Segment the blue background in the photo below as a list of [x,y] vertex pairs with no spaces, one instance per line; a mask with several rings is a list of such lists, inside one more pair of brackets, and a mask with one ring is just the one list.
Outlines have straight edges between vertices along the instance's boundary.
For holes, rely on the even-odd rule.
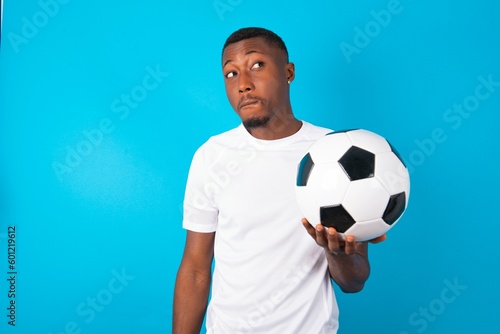
[[[500,230],[495,210],[498,206],[498,130],[500,98],[500,1],[460,1],[444,0],[273,2],[261,0],[145,1],[7,0],[4,6],[0,70],[0,260],[0,305],[1,333],[170,333],[175,274],[183,251],[185,232],[181,229],[183,191],[192,154],[209,136],[236,126],[239,122],[226,99],[220,67],[221,46],[229,34],[242,26],[262,26],[275,31],[285,40],[297,72],[291,90],[295,116],[332,129],[367,128],[388,138],[409,164],[412,183],[410,205],[402,220],[389,233],[387,242],[371,246],[372,274],[364,290],[356,295],[337,292],[342,333],[498,333],[497,238]],[[16,327],[7,325],[7,226],[16,226],[17,260]],[[470,108],[461,114],[448,110],[464,103]],[[497,84],[483,85],[488,79]]]

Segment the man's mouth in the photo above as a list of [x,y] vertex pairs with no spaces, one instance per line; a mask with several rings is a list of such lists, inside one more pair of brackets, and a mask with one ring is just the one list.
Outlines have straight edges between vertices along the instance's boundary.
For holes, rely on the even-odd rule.
[[259,99],[251,98],[249,99],[245,99],[240,101],[238,108],[239,109],[241,109],[245,107],[255,105],[261,102]]

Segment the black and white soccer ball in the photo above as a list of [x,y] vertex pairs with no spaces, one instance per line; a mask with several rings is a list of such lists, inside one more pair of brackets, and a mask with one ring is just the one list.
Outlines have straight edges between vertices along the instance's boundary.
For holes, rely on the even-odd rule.
[[407,208],[410,188],[409,172],[399,154],[384,137],[363,129],[356,129],[329,133],[312,144],[298,166],[296,193],[299,206],[306,219],[314,226],[320,223],[327,227],[333,227],[343,236],[354,235],[357,241],[366,241],[382,235],[394,226],[399,220]]

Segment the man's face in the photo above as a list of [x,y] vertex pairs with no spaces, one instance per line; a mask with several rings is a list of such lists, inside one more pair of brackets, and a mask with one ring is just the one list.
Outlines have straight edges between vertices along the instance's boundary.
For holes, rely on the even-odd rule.
[[227,46],[223,53],[222,61],[224,78],[226,91],[230,104],[242,120],[245,127],[252,128],[264,126],[278,114],[287,111],[283,108],[289,107],[289,89],[288,80],[292,80],[294,76],[294,68],[292,63],[288,63],[284,51],[268,43],[262,38],[250,38]]

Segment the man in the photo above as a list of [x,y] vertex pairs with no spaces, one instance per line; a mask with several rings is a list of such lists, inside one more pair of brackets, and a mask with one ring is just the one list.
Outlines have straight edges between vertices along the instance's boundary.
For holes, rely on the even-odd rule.
[[[331,131],[294,118],[290,101],[289,88],[295,77],[294,63],[289,62],[287,49],[280,37],[268,30],[260,28],[245,28],[232,33],[223,47],[222,68],[227,96],[231,105],[243,122],[239,127],[211,138],[198,149],[193,158],[186,187],[183,227],[188,229],[184,253],[177,277],[174,296],[173,334],[200,333],[212,285],[206,320],[207,333],[237,334],[242,333],[306,333],[336,333],[338,328],[338,310],[330,278],[345,292],[356,292],[362,289],[370,271],[366,242],[356,242],[353,236],[346,236],[344,242],[333,228],[326,229],[321,225],[313,227],[302,217],[295,199],[294,186],[298,163],[311,143]],[[214,257],[215,261],[212,283],[212,261]],[[384,235],[371,242],[383,241]]]

